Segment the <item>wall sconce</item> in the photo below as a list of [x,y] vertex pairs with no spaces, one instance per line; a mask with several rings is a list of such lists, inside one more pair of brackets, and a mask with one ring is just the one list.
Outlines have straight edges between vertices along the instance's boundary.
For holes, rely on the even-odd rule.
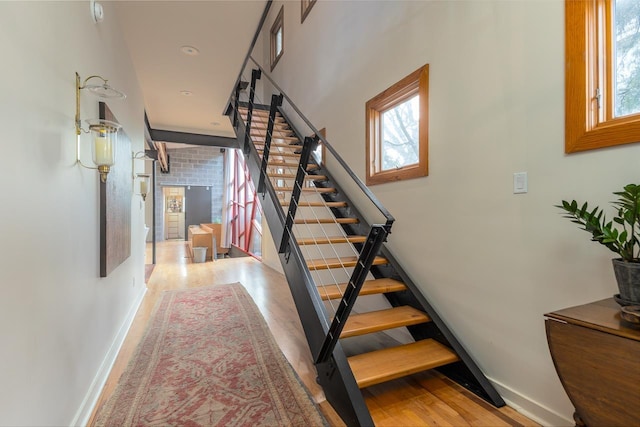
[[[133,176],[134,188],[136,178],[139,179],[139,193],[141,196],[143,201],[145,201],[150,187],[150,175],[146,174],[136,174]],[[134,165],[136,159],[153,160],[157,160],[149,156],[143,151],[139,152],[135,153],[132,152],[132,171],[135,170],[135,163]],[[135,187],[134,190],[135,193]]]
[[142,199],[144,202],[146,199],[146,197],[150,187],[150,175],[146,174],[137,174],[137,178],[140,180],[139,183],[139,188]]
[[[85,120],[89,128],[86,130],[82,128],[82,121],[80,115],[80,90],[87,89],[98,97],[105,98],[123,99],[127,97],[125,94],[109,86],[107,80],[100,76],[94,75],[86,78],[81,84],[80,74],[76,73],[76,110],[75,123],[77,139],[76,156],[77,163],[86,168],[91,169],[95,169],[99,170],[101,182],[105,183],[111,167],[115,163],[118,132],[121,127],[119,124],[111,121],[96,119]],[[90,167],[83,164],[80,155],[80,136],[82,132],[91,133],[92,139],[92,158],[96,167]],[[102,84],[87,84],[91,79],[98,79],[102,80]]]

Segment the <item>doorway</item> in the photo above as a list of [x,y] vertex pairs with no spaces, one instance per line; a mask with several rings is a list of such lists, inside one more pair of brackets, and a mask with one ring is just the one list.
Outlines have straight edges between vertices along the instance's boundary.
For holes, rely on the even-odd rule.
[[185,215],[184,211],[185,201],[185,187],[163,187],[164,215],[164,232],[165,240],[181,239],[185,240]]

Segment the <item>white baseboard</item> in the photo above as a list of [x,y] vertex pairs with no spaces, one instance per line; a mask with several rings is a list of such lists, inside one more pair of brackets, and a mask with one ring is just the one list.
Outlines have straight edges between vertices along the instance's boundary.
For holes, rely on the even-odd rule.
[[568,418],[536,402],[492,378],[488,378],[505,401],[507,405],[514,409],[520,413],[543,426],[574,426],[575,424],[572,418]]
[[75,415],[71,424],[73,426],[86,426],[97,402],[118,354],[145,295],[147,290],[146,286],[142,286],[142,291],[132,305],[130,310],[107,353],[78,410]]

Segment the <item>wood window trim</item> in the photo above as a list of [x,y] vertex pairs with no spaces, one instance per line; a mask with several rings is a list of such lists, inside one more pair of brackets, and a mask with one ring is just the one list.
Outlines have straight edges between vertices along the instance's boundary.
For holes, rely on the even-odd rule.
[[303,23],[306,18],[313,7],[317,1],[318,0],[300,0],[301,8],[301,23]]
[[[640,141],[640,114],[613,118],[613,99],[612,78],[606,74],[611,68],[613,43],[610,31],[603,31],[603,27],[610,28],[613,18],[611,14],[611,0],[565,0],[565,152],[570,153],[626,144]],[[601,88],[603,102],[599,110],[596,95],[596,88]]]
[[[284,52],[284,6],[281,6],[280,10],[271,28],[270,35],[270,60],[271,70],[272,72],[278,62],[282,56]],[[279,29],[282,33],[282,44],[281,49],[279,53],[276,52],[276,36]]]
[[[366,110],[366,185],[373,185],[428,176],[428,99],[429,65],[426,64],[368,101],[365,106]],[[417,94],[419,95],[419,126],[418,130],[419,150],[419,158],[418,163],[392,170],[381,171],[379,165],[381,157],[380,153],[381,113]]]

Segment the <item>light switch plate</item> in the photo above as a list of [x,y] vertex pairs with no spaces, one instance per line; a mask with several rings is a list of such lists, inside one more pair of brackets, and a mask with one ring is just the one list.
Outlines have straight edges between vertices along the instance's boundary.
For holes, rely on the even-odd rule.
[[528,193],[528,179],[527,172],[519,172],[513,174],[513,193],[515,194]]

